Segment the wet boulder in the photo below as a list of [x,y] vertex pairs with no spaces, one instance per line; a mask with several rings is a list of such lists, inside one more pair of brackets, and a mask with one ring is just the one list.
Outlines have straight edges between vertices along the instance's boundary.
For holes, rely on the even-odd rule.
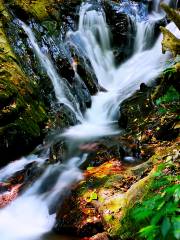
[[56,104],[53,109],[51,113],[51,117],[49,120],[48,125],[48,129],[52,129],[51,130],[47,135],[45,142],[47,142],[47,144],[51,143],[50,152],[50,161],[53,162],[62,162],[66,160],[67,159],[68,147],[67,143],[61,135],[65,130],[67,128],[75,125],[79,122],[78,121],[74,112],[69,108],[65,105],[61,104]]
[[[100,142],[94,143],[95,147],[95,148],[90,151],[87,157],[86,161],[83,166],[84,168],[88,163],[88,166],[92,167],[96,167],[106,162],[110,159],[112,158],[116,158],[120,160],[119,161],[123,159],[126,154],[126,152],[123,148],[123,147],[119,141],[117,141],[117,139],[110,138],[110,139],[103,140]],[[92,144],[90,145],[89,143],[90,147]]]
[[122,128],[128,128],[134,120],[135,121],[139,121],[149,114],[151,110],[152,110],[154,106],[151,97],[151,88],[142,83],[139,90],[132,95],[131,97],[124,101],[123,102],[120,107],[120,111],[119,126]]
[[69,34],[71,35],[67,36],[65,46],[67,50],[70,53],[69,60],[71,66],[71,70],[73,68],[76,73],[75,75],[76,79],[78,74],[78,78],[84,83],[86,87],[88,92],[92,95],[96,94],[98,91],[100,86],[99,86],[98,82],[97,77],[94,72],[93,68],[90,61],[85,53],[81,48],[77,47],[74,46],[74,42],[78,47],[80,41],[79,37],[73,37],[73,35]]
[[91,95],[95,95],[100,89],[96,75],[95,75],[91,65],[88,59],[83,58],[79,56],[78,55],[77,66],[77,72],[82,80],[86,86],[88,90]]
[[[91,97],[92,89],[93,91],[95,85],[93,81],[89,82],[92,83],[92,87],[91,89],[91,85],[87,84],[89,83],[88,78],[88,73],[85,71],[83,71],[83,76],[79,74],[79,69],[82,68],[80,69],[84,68],[79,63],[75,63],[75,61],[73,58],[72,63],[73,64],[70,64],[68,58],[59,58],[58,63],[58,71],[61,77],[63,77],[65,82],[69,89],[69,91],[71,91],[75,101],[78,102],[80,109],[83,113],[91,104]],[[75,64],[79,64],[76,66],[77,70],[73,69],[73,65]]]
[[135,29],[132,21],[130,17],[125,12],[121,11],[120,12],[121,6],[121,4],[117,4],[112,2],[113,1],[104,1],[104,9],[106,16],[106,20],[110,30],[111,34],[111,41],[117,65],[123,61],[132,54],[134,37],[135,37]]

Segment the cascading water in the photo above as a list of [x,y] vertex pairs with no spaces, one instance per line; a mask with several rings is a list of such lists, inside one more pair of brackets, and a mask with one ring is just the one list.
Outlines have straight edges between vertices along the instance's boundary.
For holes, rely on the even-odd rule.
[[26,158],[24,157],[19,160],[13,162],[8,165],[1,170],[0,171],[0,181],[4,181],[3,180],[8,178],[14,174],[15,173],[22,170],[26,166],[31,163],[35,161],[36,162],[39,164],[43,164],[44,162],[47,158],[47,156],[42,157],[40,158],[35,155],[30,155],[30,156]]
[[161,10],[160,5],[161,2],[168,4],[170,4],[171,0],[166,0],[162,1],[158,0],[157,1],[153,1],[153,3],[152,10],[147,19],[141,18],[140,18],[138,13],[138,9],[136,7],[136,13],[135,18],[133,15],[132,17],[133,19],[136,18],[136,32],[137,30],[135,41],[135,48],[134,46],[135,52],[140,52],[148,48],[149,43],[150,43],[153,41],[154,33],[155,26],[157,22],[161,20],[165,17],[165,13]]
[[[74,157],[68,161],[65,165],[56,164],[48,167],[43,175],[24,193],[13,202],[6,207],[0,211],[0,232],[2,240],[35,240],[40,239],[41,235],[51,230],[54,224],[55,220],[55,214],[50,214],[49,209],[54,205],[61,203],[59,198],[65,191],[67,195],[68,187],[82,179],[82,175],[79,166],[85,158]],[[53,185],[51,189],[46,189],[45,185],[49,182],[49,178],[54,178]],[[10,174],[9,169],[6,173]],[[2,180],[2,176],[5,177],[2,174],[0,177]],[[34,161],[37,160],[35,156]],[[45,189],[42,191],[44,185]],[[45,159],[41,159],[40,162]],[[13,168],[11,174],[14,171]]]
[[[68,33],[68,41],[71,41],[78,48],[88,57],[90,61],[99,83],[108,92],[100,92],[95,96],[92,97],[92,107],[86,111],[83,122],[80,124],[68,129],[64,134],[64,137],[84,139],[95,138],[101,136],[117,134],[117,129],[114,127],[115,125],[117,110],[120,103],[129,96],[133,94],[138,88],[142,81],[146,84],[155,79],[164,68],[166,63],[167,55],[161,55],[161,43],[162,37],[160,36],[153,47],[148,50],[144,50],[143,45],[148,40],[147,37],[152,35],[152,26],[148,34],[146,34],[144,38],[144,33],[147,28],[145,24],[141,25],[137,24],[138,29],[135,44],[136,46],[138,43],[137,50],[130,60],[128,60],[118,68],[115,67],[113,54],[110,48],[108,30],[102,12],[93,10],[91,4],[85,4],[81,6],[80,15],[80,22],[78,31]],[[80,45],[76,45],[75,39],[79,39]]]
[[[107,92],[100,92],[96,95],[92,97],[92,106],[85,113],[83,118],[78,111],[78,115],[82,123],[67,130],[63,135],[68,138],[81,140],[102,137],[100,136],[116,134],[119,130],[114,127],[116,120],[116,116],[119,105],[122,101],[132,95],[139,87],[142,82],[147,84],[154,80],[164,68],[166,64],[167,55],[161,55],[161,44],[162,36],[159,37],[154,45],[151,49],[144,50],[144,47],[138,46],[146,40],[143,35],[139,35],[140,40],[135,43],[138,49],[131,58],[118,67],[115,67],[113,54],[110,45],[109,34],[104,15],[100,10],[94,10],[92,5],[86,3],[81,6],[80,12],[79,29],[75,32],[69,32],[66,39],[83,52],[90,62],[97,77],[99,83]],[[13,202],[0,211],[0,234],[2,240],[35,240],[40,239],[40,236],[51,229],[54,223],[55,215],[50,215],[49,210],[56,202],[67,188],[77,181],[79,181],[82,177],[79,165],[85,160],[86,156],[82,158],[72,157],[65,165],[56,164],[49,166],[39,179],[24,193]],[[46,70],[53,83],[57,98],[61,102],[68,105],[74,112],[78,109],[65,97],[62,79],[58,75],[52,63],[46,55],[42,53],[30,28],[21,22],[21,25],[28,36],[33,47],[43,66]],[[27,163],[26,157],[9,165],[0,171],[0,179],[5,179],[11,175],[16,171],[21,170]],[[172,23],[167,27],[175,34],[180,34]],[[35,161],[42,165],[46,158],[41,158],[35,157]],[[50,177],[54,177],[51,185],[47,184]],[[153,8],[156,13],[158,8],[156,3]],[[29,161],[33,161],[33,155]],[[77,46],[77,42],[82,43]]]
[[46,53],[43,53],[39,47],[34,35],[30,27],[29,27],[23,22],[19,20],[18,21],[18,22],[26,33],[29,38],[30,42],[44,69],[46,70],[47,74],[52,82],[56,96],[57,99],[59,103],[62,103],[69,107],[75,114],[77,119],[80,121],[82,121],[82,115],[79,108],[78,103],[76,103],[76,102],[70,91],[69,92],[70,96],[71,94],[71,99],[73,102],[70,101],[66,95],[65,91],[67,87],[66,88],[65,84],[59,76],[55,68],[52,63],[52,62]]
[[160,7],[160,3],[162,2],[167,4],[168,6],[170,4],[171,0],[162,0],[164,1],[160,0],[155,0],[157,1],[153,1],[153,11],[157,13],[163,12],[162,11]]

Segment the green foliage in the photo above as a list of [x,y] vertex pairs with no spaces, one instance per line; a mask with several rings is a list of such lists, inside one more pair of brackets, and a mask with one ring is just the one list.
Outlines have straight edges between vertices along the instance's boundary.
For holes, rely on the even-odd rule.
[[170,240],[180,239],[180,217],[177,215],[180,211],[179,207],[180,195],[180,186],[175,182],[178,180],[176,176],[167,175],[167,176],[163,175],[163,169],[166,165],[160,165],[159,171],[155,175],[155,180],[152,186],[152,196],[149,196],[148,199],[138,204],[132,212],[131,215],[141,227],[139,231],[139,235],[144,239],[151,240],[159,239],[160,240]]
[[163,108],[159,108],[158,111],[161,115],[166,114],[167,113],[167,109]]
[[98,196],[96,192],[92,192],[87,200],[87,202],[91,202],[91,201],[99,199],[98,198]]
[[165,69],[163,73],[164,73],[164,76],[169,77],[173,76],[173,75],[176,71],[177,70],[173,67],[171,67],[166,69]]
[[56,33],[56,35],[58,31],[56,32],[57,27],[57,22],[55,21],[50,20],[52,21],[45,20],[47,21],[43,21],[42,23],[43,27],[45,27],[49,33],[50,35],[54,35]]
[[171,102],[178,101],[180,100],[180,94],[176,91],[174,87],[171,86],[168,90],[166,94],[158,99],[156,100],[156,104],[159,105],[164,104],[162,103],[167,103]]
[[178,110],[179,106],[177,103],[180,101],[180,95],[172,85],[168,90],[165,95],[164,95],[158,99],[156,100],[156,104],[158,107],[158,112],[162,115],[166,114],[168,111],[175,112]]
[[93,192],[92,191],[90,198],[92,200],[97,200],[98,196],[97,197],[97,193]]

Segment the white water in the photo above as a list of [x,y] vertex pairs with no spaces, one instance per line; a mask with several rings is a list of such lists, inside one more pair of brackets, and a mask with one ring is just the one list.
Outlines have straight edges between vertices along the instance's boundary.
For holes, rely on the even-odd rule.
[[170,4],[171,0],[154,0],[153,3],[153,11],[155,12],[159,12],[157,13],[162,12],[161,8],[160,7],[160,3],[162,3],[162,2],[168,5]]
[[31,155],[27,157],[28,158],[23,157],[19,160],[15,161],[12,162],[2,169],[0,171],[0,181],[4,181],[3,180],[8,178],[14,174],[15,173],[22,170],[29,164],[33,162],[36,162],[40,164],[44,163],[44,162],[47,158],[48,157],[40,158],[35,155]]
[[45,172],[31,188],[6,207],[0,211],[0,240],[38,240],[43,233],[49,232],[52,228],[54,224],[55,220],[55,214],[51,215],[49,213],[49,207],[54,204],[56,204],[61,194],[67,193],[69,187],[82,179],[82,175],[79,166],[85,159],[81,159],[77,157],[73,157],[75,158],[70,159],[66,165],[64,165],[64,169],[62,173],[59,173],[59,176],[56,180],[53,188],[45,192],[40,194],[39,191],[43,183],[48,184],[49,179],[48,178],[52,177],[56,170],[61,167],[57,165],[53,166],[49,166]]
[[[24,30],[28,37],[36,54],[44,69],[46,70],[47,74],[52,82],[57,100],[60,102],[58,103],[62,103],[69,107],[75,114],[78,120],[81,121],[82,119],[82,115],[79,109],[78,102],[77,104],[73,96],[71,95],[71,99],[73,99],[73,103],[69,101],[68,97],[67,97],[65,92],[66,88],[64,83],[63,81],[58,74],[49,56],[41,50],[33,33],[33,32],[30,27],[29,27],[23,22],[19,20],[18,20],[20,24]],[[70,92],[68,93],[71,94]],[[74,104],[75,106],[72,105]]]
[[[139,20],[138,15],[136,14],[137,21],[136,25],[137,29],[136,39],[135,40],[135,44],[134,49],[135,47],[135,52],[140,52],[146,49],[146,44],[147,46],[148,41],[151,41],[154,34],[154,31],[155,25],[157,22],[165,17],[165,13],[160,7],[160,3],[165,3],[169,5],[171,1],[172,0],[154,0],[153,3],[152,12],[149,14],[148,19],[144,20]],[[137,12],[137,10],[135,11]]]
[[[108,92],[100,92],[95,96],[92,97],[92,107],[87,110],[81,124],[71,128],[64,133],[64,136],[76,139],[95,138],[107,135],[117,134],[118,130],[113,126],[116,121],[116,116],[119,104],[125,99],[138,89],[141,82],[148,83],[154,80],[165,67],[167,55],[161,55],[161,45],[162,35],[158,38],[154,46],[148,50],[140,49],[127,61],[117,68],[115,67],[113,55],[111,50],[108,29],[103,14],[94,10],[90,10],[90,5],[86,4],[81,7],[79,26],[78,32],[68,33],[68,40],[71,41],[73,36],[80,38],[83,43],[81,47],[84,53],[89,59],[99,82]],[[55,219],[55,215],[50,215],[48,208],[59,199],[62,194],[68,191],[68,187],[83,177],[78,167],[84,159],[74,157],[65,164],[60,166],[59,164],[49,166],[45,172],[25,193],[12,203],[0,211],[0,240],[38,240],[42,234],[49,231],[53,226]],[[61,85],[62,81],[58,75],[52,63],[46,55],[42,53],[30,28],[21,22],[23,28],[27,34],[36,53],[47,72],[53,83],[58,101],[66,104],[75,111],[72,105],[64,94],[64,90]],[[21,170],[27,163],[27,159],[24,158],[9,165],[0,171],[0,179],[4,179],[11,175],[16,171]],[[51,189],[48,189],[41,193],[42,185],[47,185],[48,181],[58,170],[58,174]],[[168,27],[171,31],[179,36],[179,32],[172,23]],[[40,164],[45,159],[36,159]],[[95,36],[99,34],[98,40]]]
[[[95,96],[92,97],[92,107],[86,111],[82,123],[68,129],[63,135],[64,136],[71,139],[86,139],[115,134],[119,131],[114,127],[117,117],[116,116],[119,104],[129,96],[131,96],[139,87],[142,82],[149,84],[162,72],[166,65],[167,55],[162,54],[161,47],[162,35],[158,38],[154,46],[148,50],[144,50],[143,46],[148,40],[152,34],[155,21],[165,16],[159,12],[156,12],[157,19],[153,17],[153,24],[149,23],[142,23],[137,22],[137,34],[135,44],[136,51],[131,58],[117,68],[115,67],[113,54],[110,48],[110,43],[107,25],[106,24],[102,12],[98,12],[94,10],[91,10],[91,4],[85,4],[81,6],[80,15],[79,31],[74,32],[69,32],[67,35],[68,41],[73,41],[73,39],[80,39],[81,45],[76,48],[80,48],[89,59],[100,85],[108,91],[106,92],[100,92]],[[168,26],[173,28],[173,23]],[[152,15],[149,15],[150,18],[152,22]],[[155,13],[156,8],[155,6],[153,12]]]

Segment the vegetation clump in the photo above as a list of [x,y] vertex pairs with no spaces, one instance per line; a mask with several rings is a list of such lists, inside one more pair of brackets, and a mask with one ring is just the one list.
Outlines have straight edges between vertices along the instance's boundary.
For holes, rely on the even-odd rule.
[[[180,197],[179,174],[178,149],[175,149],[176,145],[165,150],[164,154],[168,154],[156,162],[157,166],[155,173],[153,174],[151,183],[149,185],[149,191],[138,201],[128,210],[125,216],[121,222],[122,225],[121,230],[119,233],[121,239],[129,239],[130,235],[134,237],[133,239],[141,239],[154,240],[154,239],[169,240],[170,239],[175,240],[180,238],[180,234],[179,229],[180,229],[179,206]],[[158,155],[153,159],[157,159]]]

